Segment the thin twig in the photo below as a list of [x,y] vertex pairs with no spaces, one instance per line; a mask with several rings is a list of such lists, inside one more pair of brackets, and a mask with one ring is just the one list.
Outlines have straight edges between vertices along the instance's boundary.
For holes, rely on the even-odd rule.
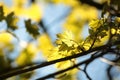
[[[89,63],[86,63],[83,71],[88,79],[91,80],[92,80],[88,73],[87,74],[87,69],[88,65],[92,62],[87,62]],[[90,59],[94,58],[95,54],[96,54],[100,51],[98,51],[93,54],[91,56],[89,59]]]
[[78,1],[89,5],[92,6],[96,7],[96,8],[101,10],[102,8],[103,10],[104,3],[102,4],[98,4],[100,3],[95,2],[92,0],[78,0]]
[[86,63],[83,71],[84,71],[84,72],[86,76],[89,80],[92,80],[88,73],[87,72],[87,68],[89,64],[90,63]]
[[[111,70],[114,65],[111,65],[111,63],[107,69],[107,73],[108,77],[109,80],[113,80],[112,77],[112,75],[110,73]],[[117,59],[113,60],[114,63],[118,61],[120,58],[119,56]]]
[[112,65],[109,65],[108,69],[107,67],[107,73],[109,80],[112,80],[112,76],[111,76],[110,72],[113,66]]

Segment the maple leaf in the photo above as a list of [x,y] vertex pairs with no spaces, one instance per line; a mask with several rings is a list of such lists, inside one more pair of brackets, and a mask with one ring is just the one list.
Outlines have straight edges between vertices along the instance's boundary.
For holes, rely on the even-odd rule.
[[64,43],[68,46],[70,47],[71,46],[75,43],[73,37],[72,33],[69,31],[67,31],[65,32],[61,34],[62,33],[58,34],[57,35],[58,39],[56,40],[56,44],[60,44]]
[[25,21],[25,26],[27,30],[32,36],[36,38],[40,33],[39,34],[39,29],[37,25],[36,24],[32,24],[30,19]]
[[18,20],[19,19],[14,16],[14,12],[12,12],[8,14],[5,19],[7,23],[8,27],[9,28],[13,30],[17,29],[18,28],[16,24],[17,24]]
[[103,23],[103,20],[95,19],[93,20],[89,23],[90,28],[94,29],[95,31],[95,29],[100,27]]

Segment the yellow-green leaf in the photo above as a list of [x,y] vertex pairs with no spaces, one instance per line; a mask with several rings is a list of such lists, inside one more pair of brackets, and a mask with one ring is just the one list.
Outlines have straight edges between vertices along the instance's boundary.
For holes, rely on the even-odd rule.
[[18,17],[17,19],[14,15],[14,12],[12,12],[8,14],[5,19],[7,23],[8,27],[9,28],[13,30],[17,29],[18,28],[17,25]]

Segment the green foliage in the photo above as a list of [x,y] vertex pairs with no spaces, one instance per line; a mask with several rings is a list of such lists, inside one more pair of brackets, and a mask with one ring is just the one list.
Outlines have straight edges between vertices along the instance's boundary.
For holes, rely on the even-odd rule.
[[3,6],[0,6],[0,21],[5,20],[7,24],[8,29],[10,29],[14,30],[18,28],[16,24],[17,24],[18,19],[15,17],[14,12],[9,13],[7,16],[4,16]]
[[8,27],[8,29],[10,29],[14,30],[18,28],[16,24],[18,20],[14,15],[14,12],[12,12],[8,14],[5,19],[7,23]]
[[25,26],[27,30],[32,36],[36,38],[36,37],[40,35],[38,26],[36,24],[32,24],[30,19],[25,21]]
[[[7,9],[3,9],[3,6],[0,6],[0,21],[6,21],[7,26],[6,30],[0,33],[0,61],[1,65],[0,70],[0,74],[4,73],[8,70],[12,70],[11,71],[15,68],[12,67],[12,61],[19,68],[22,70],[15,73],[21,74],[25,71],[28,72],[27,70],[33,70],[34,64],[37,65],[33,61],[37,53],[41,53],[44,55],[47,62],[47,65],[50,65],[54,63],[56,68],[60,71],[62,70],[69,69],[69,71],[64,72],[58,75],[59,76],[53,75],[49,77],[54,77],[58,79],[59,80],[76,80],[76,75],[78,71],[79,70],[83,71],[86,75],[88,79],[89,77],[85,70],[81,70],[77,64],[77,60],[75,56],[76,55],[78,55],[78,57],[82,57],[79,55],[84,55],[84,51],[87,56],[88,54],[91,56],[86,63],[82,63],[86,66],[94,60],[95,60],[97,55],[100,55],[101,58],[104,54],[108,54],[110,53],[115,55],[120,56],[119,52],[120,50],[120,44],[114,44],[118,41],[120,41],[120,16],[119,18],[120,10],[119,12],[120,6],[120,1],[114,0],[103,1],[106,3],[97,5],[90,6],[91,4],[85,1],[85,3],[89,4],[90,5],[83,4],[79,1],[69,0],[63,1],[65,0],[54,0],[49,2],[53,4],[57,4],[61,3],[70,7],[72,11],[68,15],[63,27],[66,30],[61,33],[57,33],[57,38],[55,42],[56,45],[53,44],[47,31],[49,29],[45,29],[46,27],[43,25],[39,25],[43,27],[40,28],[42,28],[46,30],[46,32],[42,34],[41,35],[39,31],[39,27],[37,24],[39,22],[31,23],[35,20],[40,22],[41,16],[39,16],[40,18],[36,17],[36,15],[33,15],[39,12],[38,9],[39,6],[35,6],[36,2],[32,3],[32,5],[28,10],[28,12],[25,8],[23,11],[26,15],[30,12],[31,12],[30,16],[35,18],[36,19],[29,19],[24,21],[26,31],[35,38],[33,42],[29,41],[23,48],[19,47],[20,49],[19,54],[16,58],[12,59],[9,58],[9,53],[10,53],[17,49],[13,46],[17,44],[12,43],[13,37],[17,38],[14,32],[14,30],[18,30],[19,24],[17,27],[18,18],[17,14],[22,11],[21,7],[24,8],[23,6],[26,2],[25,0],[25,2],[21,0],[15,0],[15,4],[21,4],[19,8],[17,7],[16,9],[16,5],[11,9],[13,9],[17,10],[12,12],[10,11],[7,12]],[[35,72],[30,72],[31,73],[27,73],[20,75],[19,74],[19,79],[22,80],[26,80],[30,78],[34,73]],[[88,29],[89,34],[87,37],[83,38],[82,31],[87,23],[88,24],[89,22],[89,31]],[[97,14],[98,12],[96,8],[98,8],[98,6],[103,6],[102,12],[100,18],[97,18]],[[34,66],[37,68],[46,66],[46,63],[42,64],[44,65]],[[29,65],[33,65],[25,69],[24,67]],[[100,47],[101,49],[100,50],[94,49]],[[61,58],[66,60],[60,61],[59,61]],[[13,70],[13,74],[11,75],[16,75]],[[74,69],[70,67],[74,66],[75,66]],[[56,62],[52,60],[54,60],[59,60]],[[46,0],[47,3],[50,0]],[[120,60],[116,62],[118,64]],[[106,46],[102,48],[101,47],[101,46]],[[34,12],[33,10],[35,10],[35,13]],[[22,35],[25,37],[27,36]],[[22,46],[24,45],[23,43]]]
[[[60,53],[63,54],[63,56],[74,55],[72,54],[77,53],[80,51],[76,48],[79,46],[74,39],[74,38],[71,32],[67,31],[65,32],[61,34],[62,33],[58,34],[57,35],[58,39],[56,41],[57,46],[58,44],[58,49],[59,55]],[[67,54],[63,53],[67,51]]]

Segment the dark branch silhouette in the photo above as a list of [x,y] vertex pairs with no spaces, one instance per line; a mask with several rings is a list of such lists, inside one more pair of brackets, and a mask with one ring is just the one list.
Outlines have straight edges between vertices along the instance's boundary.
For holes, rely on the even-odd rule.
[[110,80],[112,80],[112,77],[110,73],[111,69],[112,69],[112,65],[108,65],[110,66],[107,68],[107,72],[108,78]]
[[[108,44],[101,46],[93,48],[93,49],[86,51],[85,51],[81,53],[76,54],[71,56],[67,56],[67,57],[55,60],[47,62],[44,62],[38,65],[29,66],[22,69],[10,72],[9,72],[5,74],[0,75],[0,79],[5,79],[13,76],[27,72],[40,68],[50,65],[55,64],[55,63],[68,60],[79,57],[84,56],[91,53],[92,52],[97,51],[104,50],[108,48],[109,44]],[[116,45],[120,44],[120,41],[116,41],[112,46],[111,44],[111,47],[115,45]],[[82,64],[83,64],[83,63],[82,62]],[[76,66],[75,65],[75,67],[76,67]],[[69,69],[68,68],[68,70],[69,70]],[[65,71],[66,71],[66,70],[65,69]]]
[[92,0],[78,0],[78,1],[89,5],[92,6],[96,7],[96,8],[101,10],[102,9],[103,9],[104,4],[100,4],[96,2],[95,2]]
[[[38,79],[36,80],[44,80],[49,78],[53,78],[57,75],[67,71],[75,68],[83,64],[92,62],[92,61],[101,56],[105,54],[106,54],[106,52],[109,52],[107,51],[105,52],[103,52],[100,54],[94,57],[95,58],[88,59],[77,64],[73,66],[66,69],[62,70],[59,71],[48,75]],[[89,79],[90,79],[90,78],[89,77]]]

